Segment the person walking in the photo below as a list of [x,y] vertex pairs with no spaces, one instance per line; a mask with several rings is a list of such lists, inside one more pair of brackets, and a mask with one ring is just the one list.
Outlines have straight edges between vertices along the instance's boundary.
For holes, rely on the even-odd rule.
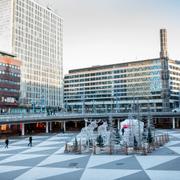
[[125,128],[124,130],[124,126],[121,131],[122,131],[122,135],[124,136]]
[[8,138],[6,138],[5,143],[5,148],[8,148],[9,141]]
[[28,146],[32,147],[32,136],[29,137],[29,142]]

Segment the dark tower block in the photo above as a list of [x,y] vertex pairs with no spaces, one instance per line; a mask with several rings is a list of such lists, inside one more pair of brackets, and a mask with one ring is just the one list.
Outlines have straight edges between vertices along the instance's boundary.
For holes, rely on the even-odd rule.
[[166,29],[161,29],[160,32],[160,55],[162,71],[161,72],[162,88],[161,96],[162,96],[163,111],[169,111],[170,109],[170,105],[169,101],[170,95],[169,78],[168,60],[169,58],[168,59],[167,44],[167,33]]

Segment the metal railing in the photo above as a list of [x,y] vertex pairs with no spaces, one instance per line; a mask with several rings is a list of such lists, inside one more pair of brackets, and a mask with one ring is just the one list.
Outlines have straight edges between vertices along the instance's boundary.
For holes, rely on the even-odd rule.
[[[28,114],[30,113],[24,114],[14,114],[4,115],[0,115],[0,123],[12,122],[33,121],[40,121],[45,120],[43,121],[55,120],[61,120],[72,119],[70,118],[74,119],[92,118],[107,118],[111,117],[115,118],[122,117],[126,117],[130,114],[128,113],[119,113],[115,112],[111,113],[77,113],[61,112],[57,112],[57,113],[49,115],[46,113],[40,113]],[[153,117],[171,117],[169,118],[176,117],[180,117],[180,112],[152,112],[151,115]],[[141,113],[141,116],[147,117],[149,113],[147,112],[143,112],[145,113]],[[138,115],[138,113],[134,113],[133,116],[137,117]]]

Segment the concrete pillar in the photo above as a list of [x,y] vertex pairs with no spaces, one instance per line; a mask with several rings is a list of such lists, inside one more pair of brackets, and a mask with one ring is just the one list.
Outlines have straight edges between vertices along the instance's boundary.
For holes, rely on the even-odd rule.
[[21,135],[24,136],[25,134],[25,126],[23,122],[22,124],[21,131]]
[[52,122],[48,122],[50,123],[50,133],[52,130]]
[[176,128],[179,128],[179,119],[176,119]]
[[49,122],[46,122],[46,133],[49,133]]
[[119,131],[120,128],[120,119],[117,119],[117,125]]
[[172,128],[175,129],[175,117],[173,117],[172,120]]
[[75,128],[77,128],[78,124],[78,122],[77,121],[73,122],[75,123]]
[[113,126],[113,120],[112,116],[109,116],[109,120],[110,126]]
[[66,131],[66,122],[64,120],[64,124],[63,127],[65,133]]
[[87,121],[85,119],[85,127],[87,127]]
[[154,123],[156,126],[157,122],[157,119],[155,117],[154,119]]

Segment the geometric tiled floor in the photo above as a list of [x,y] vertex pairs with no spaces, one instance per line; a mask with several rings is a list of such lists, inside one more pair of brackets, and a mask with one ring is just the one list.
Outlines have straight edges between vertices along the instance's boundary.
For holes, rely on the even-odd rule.
[[10,180],[14,179],[19,180],[32,180],[36,179],[51,180],[123,180],[174,180],[180,180],[180,130],[168,130],[171,141],[161,148],[146,156],[138,155],[102,155],[84,154],[80,155],[64,154],[64,145],[66,141],[70,141],[74,136],[74,134],[53,134],[33,136],[33,147],[28,147],[28,138],[22,139],[10,139],[10,144],[8,149],[4,149],[4,142],[0,142],[0,180]]

